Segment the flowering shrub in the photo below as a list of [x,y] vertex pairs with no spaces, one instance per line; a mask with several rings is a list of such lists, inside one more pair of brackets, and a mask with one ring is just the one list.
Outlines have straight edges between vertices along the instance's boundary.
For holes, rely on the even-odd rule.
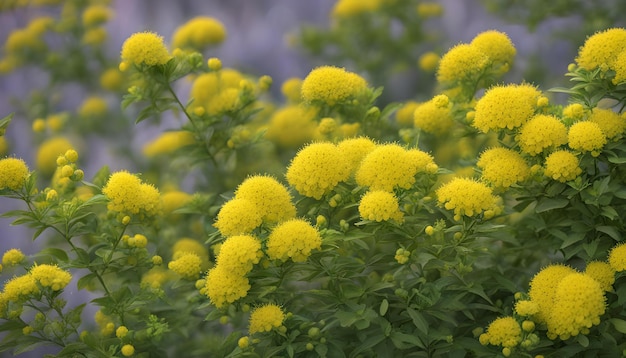
[[[626,349],[626,249],[623,213],[626,209],[626,114],[626,29],[610,28],[590,35],[568,69],[571,87],[543,88],[541,83],[507,83],[503,79],[520,55],[508,35],[495,29],[480,33],[469,43],[459,43],[440,55],[427,45],[424,23],[444,11],[436,2],[339,0],[329,14],[335,23],[328,31],[304,27],[295,42],[322,56],[333,56],[332,64],[315,67],[303,78],[290,78],[280,85],[282,99],[271,98],[272,77],[247,74],[203,53],[228,40],[226,28],[217,18],[199,16],[178,27],[170,37],[150,31],[129,34],[117,57],[107,58],[103,45],[108,39],[103,26],[115,15],[104,1],[12,1],[8,7],[62,7],[59,17],[38,17],[6,38],[0,72],[19,71],[20,66],[37,66],[49,76],[48,90],[62,89],[68,81],[108,96],[88,93],[74,110],[64,109],[50,96],[34,95],[16,102],[16,111],[1,119],[0,195],[20,206],[1,215],[28,230],[43,249],[32,253],[13,247],[2,254],[0,304],[0,350],[18,355],[45,345],[56,357],[162,356],[289,357],[460,356],[620,356]],[[428,74],[437,91],[427,84],[404,102],[389,102],[380,83],[393,67],[410,62]],[[77,138],[86,137],[118,141],[129,168],[112,171],[105,164],[93,173],[86,169],[93,155]],[[36,159],[28,165],[5,140],[17,121],[30,123]],[[173,127],[148,140],[139,151],[128,145],[132,122],[161,126],[165,117],[177,118]],[[403,51],[389,63],[379,57],[400,47],[420,50],[419,61]],[[60,34],[83,45],[72,49],[47,41]],[[77,63],[70,72],[59,60],[65,54]],[[568,103],[556,103],[552,92],[564,93]],[[386,28],[390,21],[403,26],[398,34]],[[186,92],[180,89],[179,81],[188,81]]]

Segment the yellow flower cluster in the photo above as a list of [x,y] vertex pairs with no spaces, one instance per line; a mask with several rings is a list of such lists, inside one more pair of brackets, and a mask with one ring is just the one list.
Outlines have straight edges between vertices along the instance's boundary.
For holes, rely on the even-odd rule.
[[289,105],[275,111],[270,118],[265,135],[266,138],[282,147],[296,148],[313,139],[317,124],[314,120],[318,111],[314,108],[297,105]]
[[152,32],[140,32],[132,35],[123,43],[121,53],[122,64],[126,66],[121,65],[121,69],[131,64],[152,66],[159,65],[163,65],[171,59],[170,53],[165,45],[162,37]]
[[558,181],[563,182],[574,180],[577,176],[581,174],[582,170],[579,165],[579,158],[570,152],[565,150],[560,150],[552,153],[545,159],[545,168],[544,175]]
[[214,226],[226,237],[235,235],[246,234],[251,232],[262,224],[262,217],[256,206],[251,201],[241,198],[234,198],[223,205],[218,214]]
[[483,183],[470,179],[457,177],[440,187],[436,192],[439,204],[443,205],[448,210],[454,210],[455,220],[460,220],[462,215],[469,216],[474,216],[482,214],[487,218],[499,213],[501,209],[498,204],[498,198],[494,196],[491,189]]
[[268,332],[275,328],[280,327],[285,319],[285,315],[280,306],[273,304],[267,304],[260,307],[256,308],[251,312],[250,319],[249,332],[251,335],[259,332]]
[[534,116],[522,126],[516,138],[523,152],[534,156],[567,143],[567,128],[559,119],[551,115],[538,114]]
[[598,32],[587,39],[584,44],[579,50],[578,56],[575,62],[582,68],[589,71],[599,68],[603,71],[613,68],[617,58],[626,46],[626,30],[619,28],[613,28]]
[[482,334],[479,338],[480,342],[484,345],[488,344],[495,345],[499,345],[503,347],[511,348],[516,346],[521,342],[522,332],[520,325],[513,317],[508,316],[498,318],[491,323],[487,328],[487,332]]
[[359,137],[355,138],[350,138],[340,141],[337,145],[338,148],[347,165],[350,175],[354,175],[360,164],[363,158],[376,148],[376,143],[370,139],[365,137]]
[[222,43],[225,39],[227,34],[226,30],[223,24],[215,18],[203,16],[199,16],[192,19],[177,28],[173,34],[172,43],[173,48],[189,49],[201,51],[208,46]]
[[603,291],[612,291],[612,286],[615,281],[615,271],[612,267],[608,262],[598,261],[594,261],[589,263],[588,263],[585,270],[585,274],[598,282]]
[[396,144],[383,144],[376,147],[363,158],[355,174],[357,184],[368,187],[372,190],[379,190],[392,191],[397,188],[409,189],[415,182],[415,175],[421,172],[428,172],[432,174],[436,170],[436,166],[428,154],[417,150],[407,150]]
[[607,139],[611,140],[615,140],[621,138],[625,130],[626,132],[626,121],[618,114],[611,110],[597,108],[593,108],[588,120],[589,121],[597,124]]
[[162,207],[164,216],[170,217],[177,217],[177,214],[172,214],[173,211],[178,209],[182,207],[186,204],[191,200],[192,200],[192,196],[188,193],[176,190],[172,190],[162,194],[161,197],[162,203]]
[[172,272],[160,267],[154,267],[147,272],[141,277],[140,287],[144,289],[155,290],[161,289],[163,284],[173,278]]
[[499,131],[505,128],[511,130],[524,124],[534,115],[537,103],[537,99],[541,96],[541,92],[533,86],[528,84],[510,84],[512,85],[495,86],[489,89],[481,99],[476,103],[473,126],[485,133],[489,132],[490,130]]
[[202,261],[200,257],[195,253],[191,252],[183,252],[174,260],[169,262],[168,268],[181,276],[185,279],[190,280],[196,280],[199,276],[202,270]]
[[241,298],[246,296],[251,287],[248,278],[244,276],[235,274],[220,266],[216,266],[209,271],[206,277],[205,287],[203,292],[210,298],[211,301],[218,309]]
[[626,243],[620,243],[611,249],[608,259],[610,265],[615,271],[620,272],[626,270]]
[[337,104],[341,104],[356,98],[367,89],[368,84],[363,78],[356,74],[345,70],[345,69],[332,66],[322,66],[314,69],[310,72],[302,82],[301,93],[302,99],[308,103],[324,103],[329,106],[333,106]]
[[516,50],[510,38],[504,33],[493,30],[489,30],[479,34],[471,41],[470,45],[476,47],[481,51],[488,56],[493,66],[498,66],[497,71],[503,73],[508,72],[509,68],[512,64],[516,54]]
[[160,136],[144,145],[143,150],[144,155],[148,157],[153,157],[165,154],[170,154],[181,148],[194,144],[195,140],[193,133],[188,131],[182,131],[169,131],[163,132]]
[[159,191],[153,186],[142,182],[137,176],[125,171],[120,171],[112,174],[106,184],[102,189],[102,193],[107,197],[109,201],[107,205],[108,210],[119,213],[123,215],[155,216],[161,212],[161,203]]
[[330,192],[336,187],[338,183],[348,179],[350,175],[349,169],[341,152],[335,144],[328,142],[316,142],[308,145],[299,151],[288,166],[286,174],[286,178],[290,185],[294,187],[300,194],[320,200],[322,196]]
[[404,127],[413,126],[414,124],[414,116],[415,110],[419,107],[421,103],[414,101],[409,100],[404,103],[402,107],[401,107],[395,112],[395,116],[396,122],[400,125]]
[[589,121],[582,121],[574,124],[569,128],[568,137],[568,144],[570,148],[583,152],[591,152],[592,156],[598,156],[601,150],[607,142],[606,137],[597,123]]
[[54,137],[47,140],[40,145],[37,151],[36,160],[36,166],[40,173],[46,176],[49,176],[53,174],[57,168],[57,163],[56,163],[58,156],[62,155],[71,149],[74,149],[73,145],[65,137]]
[[451,106],[447,96],[443,95],[437,95],[432,99],[416,107],[413,114],[415,127],[419,128],[425,132],[440,136],[447,134],[455,123],[451,111]]
[[203,244],[196,240],[191,238],[181,238],[176,241],[172,247],[172,258],[175,260],[181,256],[187,253],[192,253],[198,256],[201,260],[201,267],[202,271],[208,270],[209,262],[209,256],[207,248]]
[[398,200],[394,194],[390,192],[381,190],[374,190],[372,191],[368,191],[360,200],[358,208],[360,216],[364,219],[378,222],[392,220],[398,223],[402,223],[404,220],[403,214],[400,210]]
[[515,313],[520,316],[527,317],[535,315],[539,312],[539,307],[537,303],[531,300],[521,300],[516,302],[515,307]]
[[[245,82],[244,76],[239,72],[233,69],[224,68],[217,71],[205,73],[197,77],[194,81],[191,88],[190,95],[194,100],[193,107],[194,112],[201,113],[207,112],[210,115],[215,115],[234,110],[238,105],[241,87],[241,83]],[[205,110],[203,112],[199,108]]]
[[518,152],[502,147],[497,147],[485,151],[481,155],[476,165],[482,169],[482,178],[491,183],[497,188],[505,189],[514,184],[524,181],[530,175],[530,168],[522,156]]
[[317,229],[306,221],[302,219],[292,219],[281,223],[273,228],[267,241],[267,254],[270,259],[286,261],[290,259],[294,262],[305,262],[310,255],[312,250],[320,250],[322,241],[321,237]]
[[38,284],[44,287],[49,287],[54,291],[58,291],[62,289],[68,285],[72,278],[70,273],[62,269],[55,265],[40,264],[42,265],[36,265],[31,268],[29,273]]
[[267,223],[275,223],[287,220],[295,217],[296,213],[296,209],[292,201],[291,195],[285,186],[284,186],[271,176],[256,175],[248,178],[238,186],[235,192],[235,199],[245,199],[252,203],[261,215],[263,221]]
[[281,87],[281,92],[288,102],[293,103],[299,103],[301,100],[301,90],[303,79],[296,77],[291,77],[284,81]]
[[534,317],[535,321],[539,323],[544,323],[547,321],[550,310],[554,301],[556,287],[561,280],[566,276],[575,273],[575,270],[568,266],[559,264],[555,264],[546,267],[536,274],[530,282],[530,288],[528,293],[532,302],[536,303],[539,309],[537,313]]
[[375,12],[381,5],[382,1],[380,0],[338,0],[335,4],[331,11],[331,16],[335,18],[341,19],[348,18],[361,15],[362,14]]
[[16,191],[23,187],[29,175],[29,170],[27,165],[22,159],[14,158],[5,158],[0,160],[0,189],[8,189]]
[[112,9],[106,6],[98,4],[94,4],[89,6],[83,11],[82,18],[83,25],[87,27],[91,27],[103,24],[111,19],[113,15]]
[[14,249],[16,248],[8,250],[3,254],[2,259],[2,265],[9,267],[11,266],[15,266],[22,262],[25,258],[25,256],[21,250],[19,249]]
[[77,112],[79,116],[86,119],[90,119],[104,115],[107,111],[108,105],[105,99],[101,97],[97,96],[91,96],[84,100],[79,107]]
[[221,246],[219,253],[216,260],[217,266],[236,275],[244,276],[252,270],[254,264],[258,263],[263,254],[261,250],[261,242],[253,236],[247,235],[238,235],[236,236],[232,236],[226,239]]

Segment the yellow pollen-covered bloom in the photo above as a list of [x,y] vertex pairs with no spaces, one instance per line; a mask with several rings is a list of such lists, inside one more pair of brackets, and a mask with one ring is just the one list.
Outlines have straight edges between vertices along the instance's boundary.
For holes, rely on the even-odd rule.
[[100,84],[103,89],[110,91],[119,91],[123,88],[124,78],[121,72],[116,68],[111,68],[104,71],[100,76]]
[[573,180],[583,172],[579,165],[579,160],[577,156],[566,150],[560,150],[552,153],[545,159],[545,168],[544,175],[558,181],[563,182]]
[[256,175],[248,178],[239,185],[235,192],[235,198],[245,199],[253,203],[257,208],[261,215],[264,222],[271,223],[279,222],[296,217],[296,209],[291,200],[291,196],[286,187],[270,176]]
[[25,256],[21,250],[19,249],[14,248],[9,250],[8,250],[3,254],[2,259],[2,265],[9,267],[11,266],[15,266],[22,262],[25,258]]
[[66,138],[60,137],[56,137],[47,140],[40,145],[37,151],[36,160],[36,166],[40,173],[46,176],[52,175],[57,168],[56,161],[59,155],[63,155],[68,149],[74,149],[73,145]]
[[219,71],[205,73],[197,77],[194,81],[191,88],[190,95],[195,100],[194,105],[206,108],[211,99],[217,96],[222,91],[229,89],[235,89],[239,90],[241,81],[244,80],[244,76],[238,71],[230,68],[224,68]]
[[595,261],[588,263],[585,270],[585,274],[597,281],[600,285],[603,291],[612,291],[612,286],[615,281],[615,271],[612,267],[608,262],[598,261]]
[[607,139],[614,140],[622,137],[622,135],[626,129],[626,119],[625,119],[617,113],[609,109],[593,108],[592,112],[588,119],[589,121],[597,124]]
[[188,280],[195,280],[199,277],[202,270],[202,259],[196,254],[192,252],[185,252],[181,255],[180,255],[174,260],[168,263],[168,268],[173,271],[180,275],[184,278]]
[[479,215],[486,211],[492,211],[496,212],[500,210],[498,206],[498,199],[493,194],[491,189],[483,183],[470,179],[457,177],[440,187],[436,192],[439,204],[443,205],[448,210],[453,210],[456,218],[459,219],[462,215],[469,216]]
[[610,69],[613,65],[618,56],[626,46],[626,30],[621,28],[613,28],[598,32],[587,38],[584,44],[579,50],[576,62],[580,67],[586,70],[591,71],[599,68],[603,71]]
[[584,107],[579,103],[573,103],[563,108],[563,116],[572,120],[576,121],[580,120],[585,116],[586,112]]
[[151,290],[156,290],[161,289],[163,284],[175,277],[175,275],[173,272],[161,267],[154,267],[141,276],[140,288]]
[[549,316],[554,304],[557,286],[562,279],[569,275],[576,273],[576,271],[570,267],[560,264],[553,264],[544,268],[534,276],[530,282],[530,288],[528,293],[532,302],[535,302],[539,308],[538,312],[534,316],[534,318],[537,323],[545,323]]
[[612,248],[609,254],[608,261],[611,267],[617,272],[626,271],[626,243],[620,243]]
[[626,82],[626,51],[621,51],[612,64],[611,69],[615,71],[615,75],[612,80],[613,84],[617,85]]
[[[414,117],[414,125],[425,132],[440,136],[447,134],[454,124],[454,121],[447,98],[445,95],[440,95],[416,107],[413,115]],[[441,97],[445,97],[445,101],[441,100]]]
[[567,127],[557,117],[540,114],[533,117],[523,125],[516,139],[519,144],[522,151],[533,156],[537,155],[548,149],[551,149],[567,143]]
[[281,326],[285,318],[285,314],[280,307],[274,304],[266,304],[266,305],[256,308],[251,312],[250,319],[249,332],[251,335],[259,332],[268,332],[275,328],[277,328]]
[[217,308],[221,308],[227,304],[232,303],[241,298],[246,296],[251,287],[248,279],[244,276],[235,274],[225,269],[220,266],[216,266],[209,271],[206,277],[205,289],[204,291],[211,301]]
[[244,276],[252,270],[254,264],[258,263],[263,254],[261,250],[261,242],[253,236],[247,235],[237,235],[227,238],[221,246],[219,253],[216,260],[218,266],[236,275]]
[[371,139],[364,137],[353,138],[345,139],[338,143],[337,146],[347,165],[350,175],[354,175],[364,157],[376,148],[376,144]]
[[236,88],[226,88],[219,92],[213,97],[210,99],[206,105],[206,110],[209,115],[217,115],[231,112],[235,111],[240,104],[240,89]]
[[396,144],[387,144],[383,145],[379,145],[363,158],[360,165],[355,174],[356,181],[359,185],[368,187],[372,190],[380,190],[391,191],[397,187],[408,189],[415,183],[415,176],[418,170],[407,150]]
[[107,207],[110,211],[117,212],[125,215],[138,214],[153,216],[161,212],[161,201],[159,191],[153,185],[142,183],[137,176],[125,171],[121,171],[112,174],[104,187],[103,186],[102,192],[109,200]]
[[132,35],[123,43],[121,53],[121,58],[123,62],[139,65],[149,65],[147,66],[163,65],[171,59],[171,56],[163,41],[163,38],[155,33],[151,32],[140,32]]
[[298,105],[289,105],[275,111],[270,118],[265,136],[266,138],[282,147],[296,148],[307,142],[312,141],[316,128],[317,124],[314,120],[318,111],[314,108],[309,108]]
[[209,265],[209,258],[208,249],[200,242],[194,239],[190,238],[182,238],[177,240],[172,247],[172,258],[175,260],[186,253],[193,253],[200,257],[201,261],[201,267],[203,271],[207,269]]
[[507,148],[501,147],[489,149],[482,153],[476,165],[482,169],[482,178],[493,184],[495,187],[505,189],[516,183],[524,181],[530,174],[530,168],[522,156],[517,152]]
[[54,291],[58,291],[62,289],[68,285],[72,277],[70,273],[62,269],[55,265],[42,264],[33,266],[30,270],[30,274],[41,286],[46,287],[50,287]]
[[402,223],[404,220],[404,215],[400,210],[398,200],[394,194],[390,192],[381,190],[375,190],[373,191],[368,191],[360,200],[358,208],[360,216],[364,219],[378,222],[392,220],[398,223]]
[[172,214],[172,212],[182,207],[188,203],[192,200],[192,196],[185,192],[174,190],[162,194],[161,197],[162,202],[163,214],[167,216],[174,216],[178,214]]
[[330,106],[343,103],[358,96],[367,89],[367,82],[360,76],[352,72],[347,71],[342,68],[331,66],[321,66],[312,70],[303,81],[301,89],[302,99],[308,103],[322,102]]
[[477,47],[481,51],[488,56],[491,61],[495,64],[501,66],[501,72],[506,72],[512,64],[517,51],[508,35],[502,32],[494,30],[489,30],[479,34],[471,41],[470,45]]
[[328,142],[318,142],[310,144],[299,151],[293,159],[287,169],[286,178],[290,185],[294,187],[300,194],[320,200],[323,195],[328,193],[335,188],[339,182],[347,180],[350,174],[348,166],[341,152],[335,144]]
[[280,224],[273,229],[269,236],[267,243],[267,254],[270,259],[286,261],[290,258],[295,262],[305,262],[310,255],[312,250],[321,248],[321,237],[317,229],[306,221],[302,219],[291,219]]
[[515,311],[517,315],[526,317],[535,315],[539,312],[539,308],[538,304],[531,300],[522,300],[515,303]]
[[40,292],[35,279],[30,273],[23,275],[14,277],[5,283],[3,291],[3,298],[8,302],[18,302],[27,298],[31,295]]
[[135,349],[133,345],[129,344],[126,344],[122,346],[121,351],[122,355],[126,357],[129,357],[135,354]]
[[519,127],[528,121],[534,114],[536,108],[537,100],[541,95],[541,92],[531,85],[527,84],[496,86],[489,89],[485,94],[476,104],[473,126],[485,133],[491,130],[498,131],[505,128],[512,129]]
[[480,339],[488,340],[488,343],[492,345],[499,345],[503,347],[510,348],[517,346],[521,342],[522,332],[520,325],[513,317],[508,316],[498,318],[491,323],[488,327],[484,337]]
[[249,200],[241,198],[234,198],[223,205],[218,214],[214,225],[224,236],[228,236],[246,234],[251,232],[262,224],[262,218],[261,214],[255,205]]
[[195,142],[194,134],[191,132],[183,130],[179,131],[168,131],[161,134],[160,136],[144,145],[143,150],[144,155],[148,157],[153,157],[165,154],[170,154],[181,148],[191,145]]
[[570,148],[583,152],[591,152],[592,156],[597,156],[607,142],[606,136],[602,131],[597,123],[589,121],[583,121],[573,124],[570,128],[568,134],[568,144]]
[[600,317],[605,311],[606,306],[604,292],[598,282],[588,275],[580,273],[573,273],[561,279],[555,289],[555,293],[551,308],[546,318],[546,322],[548,330],[547,336],[550,338],[557,336],[563,340],[576,336],[591,327],[600,323]]
[[489,63],[489,57],[477,47],[467,44],[458,44],[452,48],[440,58],[437,74],[437,81],[444,84],[448,83],[469,82],[476,82],[484,72]]
[[14,158],[5,158],[0,160],[0,190],[3,189],[18,190],[23,187],[29,175],[29,170],[27,165],[22,159]]
[[214,18],[205,16],[199,16],[188,21],[176,29],[173,35],[172,42],[172,48],[191,49],[200,51],[209,46],[219,44],[223,42],[227,35],[227,32],[223,24],[218,20]]

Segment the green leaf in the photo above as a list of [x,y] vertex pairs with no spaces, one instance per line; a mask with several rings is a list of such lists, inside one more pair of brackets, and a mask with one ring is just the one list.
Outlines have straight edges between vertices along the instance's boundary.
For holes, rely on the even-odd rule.
[[46,248],[41,250],[38,255],[45,256],[49,255],[57,259],[62,262],[68,262],[69,258],[67,254],[64,250],[56,248],[50,247],[52,248]]
[[425,346],[417,336],[399,332],[395,331],[391,333],[390,337],[395,347],[399,349],[407,349],[417,347],[423,349],[427,348]]
[[601,215],[611,220],[614,220],[618,218],[620,216],[619,215],[615,209],[613,207],[609,206],[603,206],[600,211],[600,215]]
[[621,333],[626,334],[626,321],[621,319],[613,318],[609,320],[613,325],[617,331]]
[[10,113],[10,114],[0,119],[0,132],[4,132],[10,123],[14,115],[14,113]]
[[420,331],[425,334],[428,334],[428,324],[426,320],[421,313],[418,312],[412,308],[407,308],[407,312],[411,318],[416,328]]
[[612,238],[616,241],[621,241],[622,237],[619,230],[616,227],[612,226],[599,226],[595,228],[597,229],[596,230],[606,234]]
[[90,273],[80,278],[77,283],[77,288],[80,290],[86,288],[91,285],[92,281],[97,277],[97,275],[93,273]]
[[379,314],[382,316],[384,316],[387,312],[389,307],[389,303],[387,299],[383,299],[383,300],[381,303],[379,310]]
[[541,213],[556,209],[563,208],[569,204],[569,200],[564,198],[551,198],[545,197],[540,199],[535,209],[535,213]]
[[577,336],[577,339],[576,339],[581,346],[586,348],[587,347],[589,346],[589,339],[583,334],[581,334]]

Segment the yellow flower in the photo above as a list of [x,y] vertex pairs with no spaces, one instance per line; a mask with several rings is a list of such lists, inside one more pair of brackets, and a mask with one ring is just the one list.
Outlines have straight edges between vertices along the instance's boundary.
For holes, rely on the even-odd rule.
[[123,62],[138,65],[149,65],[147,66],[163,65],[169,61],[171,57],[163,41],[162,37],[152,32],[140,32],[132,35],[123,43],[121,53],[121,58]]
[[169,262],[168,267],[171,270],[182,276],[184,278],[188,280],[196,280],[199,276],[202,270],[202,261],[200,257],[196,254],[191,252],[184,252],[183,254],[178,256],[175,260]]
[[204,270],[208,269],[209,263],[209,256],[207,248],[203,244],[198,241],[194,239],[188,238],[181,238],[175,242],[172,248],[172,258],[175,260],[181,256],[187,253],[192,253],[197,255],[201,260],[201,268],[204,272]]
[[195,143],[194,133],[182,130],[180,131],[171,131],[163,132],[160,136],[144,145],[143,150],[144,155],[150,158],[160,155],[172,153],[179,149]]
[[612,64],[612,68],[615,72],[615,76],[612,80],[613,84],[617,85],[622,83],[626,81],[626,51],[621,51]]
[[29,175],[29,170],[26,164],[22,159],[14,158],[5,158],[0,160],[0,189],[18,190],[23,187]]
[[585,270],[585,274],[597,281],[600,285],[603,291],[612,291],[612,286],[615,281],[615,271],[608,262],[596,261],[588,263]]
[[491,183],[497,188],[505,189],[516,183],[524,181],[530,175],[530,169],[527,163],[519,153],[510,149],[500,147],[489,149],[482,153],[476,165],[482,169],[482,178]]
[[612,248],[609,254],[608,260],[610,265],[615,271],[620,272],[626,270],[626,243],[620,243]]
[[379,0],[338,0],[331,11],[331,16],[335,18],[348,18],[360,15],[366,13],[374,12],[379,8],[381,1]]
[[505,128],[512,129],[519,127],[528,121],[533,115],[536,108],[537,100],[542,93],[530,84],[513,85],[497,86],[490,88],[480,100],[476,104],[473,126],[486,133],[491,130],[497,131]]
[[543,152],[547,149],[555,148],[566,143],[567,143],[567,128],[557,117],[540,114],[533,117],[523,125],[516,139],[518,142],[522,151],[534,156]]
[[8,150],[8,146],[9,146],[5,137],[6,136],[0,136],[0,155],[2,155],[6,154]]
[[226,237],[235,235],[246,234],[251,232],[262,224],[262,217],[256,206],[248,200],[241,198],[235,198],[225,203],[220,210],[217,216],[214,226]]
[[586,112],[584,107],[579,103],[573,103],[563,108],[563,116],[567,118],[571,119],[575,121],[581,120],[585,115]]
[[497,204],[498,200],[493,194],[491,189],[482,183],[471,179],[463,178],[454,178],[449,182],[440,187],[436,192],[439,204],[443,205],[446,209],[454,211],[455,219],[460,220],[462,215],[469,216],[475,216],[487,211],[494,212],[498,212],[499,208]]
[[580,273],[573,273],[561,279],[556,288],[554,298],[551,309],[548,314],[546,320],[548,330],[547,336],[553,339],[557,336],[563,340],[570,338],[586,331],[594,325],[600,324],[600,316],[604,314],[606,305],[605,301],[604,292],[598,282],[588,275]]
[[107,39],[108,35],[106,29],[102,27],[95,27],[97,28],[92,28],[86,31],[83,36],[81,40],[83,44],[95,46],[103,44]]
[[588,121],[582,121],[574,124],[570,127],[568,134],[568,144],[570,148],[583,152],[591,152],[592,156],[597,156],[607,142],[606,137],[597,123]]
[[489,30],[479,34],[471,41],[470,45],[477,47],[481,51],[488,56],[491,61],[500,67],[500,72],[507,72],[513,62],[516,53],[516,49],[510,39],[505,33],[494,30]]
[[83,25],[87,27],[96,26],[106,22],[112,17],[113,13],[111,9],[105,6],[96,4],[88,6],[84,11],[82,15],[82,19]]
[[330,106],[343,103],[358,96],[367,89],[367,83],[363,78],[356,74],[345,70],[346,69],[330,66],[321,66],[312,70],[303,81],[301,89],[301,94],[304,101],[309,103],[322,102]]
[[291,258],[293,262],[305,262],[310,255],[312,250],[321,248],[321,237],[317,229],[306,221],[301,219],[291,219],[280,224],[273,229],[269,236],[267,243],[267,254],[270,259],[286,261]]
[[300,194],[320,200],[323,195],[332,191],[339,182],[347,180],[350,174],[347,164],[339,149],[335,144],[327,142],[320,142],[310,144],[299,151],[293,159],[287,169],[286,178],[290,185],[294,187]]
[[485,70],[489,63],[489,57],[477,47],[467,44],[459,44],[447,51],[440,60],[437,72],[437,81],[444,84],[450,83],[469,82],[473,83],[477,82]]
[[414,113],[417,108],[420,104],[420,103],[413,101],[406,101],[404,105],[397,110],[395,116],[396,122],[402,126],[410,126],[414,124]]
[[589,121],[597,124],[605,136],[610,140],[614,140],[620,138],[626,129],[626,121],[617,113],[611,110],[607,109],[593,108],[592,112],[588,119]]
[[293,77],[284,81],[281,87],[281,92],[288,102],[295,103],[299,103],[301,100],[301,89],[303,80],[297,77]]
[[392,220],[398,223],[402,223],[404,220],[404,215],[400,210],[398,200],[394,194],[387,191],[377,190],[369,191],[361,198],[358,208],[360,216],[364,219],[378,222]]
[[169,280],[174,276],[172,272],[160,267],[154,267],[145,273],[141,278],[140,287],[144,289],[149,289],[156,290],[161,289],[162,285]]
[[190,95],[195,101],[193,105],[203,107],[207,110],[207,107],[211,99],[218,95],[219,92],[228,89],[239,89],[240,84],[244,78],[241,73],[233,69],[224,68],[219,71],[205,73],[197,77],[194,81],[191,88]]
[[54,265],[41,264],[43,265],[34,265],[30,270],[30,274],[41,286],[46,287],[50,287],[54,291],[58,291],[64,288],[70,282],[72,277],[70,273]]
[[104,115],[107,111],[108,106],[106,100],[101,97],[96,96],[92,96],[84,100],[80,106],[78,110],[78,115],[85,118],[98,117]]
[[112,174],[101,192],[109,199],[107,206],[108,210],[119,213],[124,215],[137,214],[152,216],[159,214],[161,210],[160,192],[152,185],[142,183],[138,177],[125,171],[121,171]]
[[[447,134],[454,124],[454,121],[446,96],[440,95],[418,106],[417,107],[414,112],[414,125],[425,132],[440,136]],[[445,97],[446,101],[441,101],[441,97]]]
[[582,173],[582,169],[579,166],[579,159],[571,152],[564,150],[560,150],[550,154],[545,161],[545,176],[561,182],[565,182],[573,180]]
[[376,144],[371,139],[364,137],[359,137],[355,138],[344,139],[336,145],[346,162],[351,176],[355,173],[364,157],[376,148]]
[[499,345],[503,347],[511,348],[516,346],[521,342],[522,334],[522,330],[518,322],[512,317],[508,316],[498,318],[495,320],[488,326],[485,338],[480,338],[488,340],[488,343],[492,345]]
[[47,140],[40,145],[37,151],[36,160],[36,166],[40,173],[46,176],[52,175],[57,168],[56,160],[58,156],[64,154],[68,149],[73,149],[73,145],[65,138],[61,137],[56,137]]
[[433,72],[436,70],[440,60],[440,56],[437,53],[433,52],[427,52],[425,53],[419,57],[418,62],[419,68],[426,72]]
[[553,264],[544,268],[531,279],[530,284],[530,288],[528,293],[532,302],[535,302],[539,308],[539,310],[534,316],[534,320],[538,323],[545,323],[547,320],[554,305],[557,286],[561,280],[570,275],[577,272],[571,267],[559,264]]
[[313,139],[317,124],[314,120],[318,111],[314,108],[309,108],[298,105],[289,105],[275,111],[270,118],[265,136],[266,138],[282,147],[295,148],[299,147],[303,144]]
[[380,190],[391,191],[396,187],[408,189],[415,183],[415,179],[418,169],[413,162],[411,156],[406,149],[396,144],[387,144],[378,146],[363,158],[360,165],[355,174],[357,184],[368,187],[372,190]]
[[579,66],[584,69],[590,71],[599,68],[603,71],[605,71],[612,67],[614,62],[618,56],[626,46],[626,30],[621,28],[613,28],[598,32],[588,38],[580,49],[576,61]]
[[135,353],[135,349],[133,345],[129,344],[126,344],[122,346],[121,351],[122,355],[126,357],[130,357],[131,356]]
[[213,304],[218,308],[221,308],[228,303],[232,303],[241,298],[246,296],[251,287],[248,280],[245,276],[237,275],[219,266],[216,266],[208,272],[206,279],[206,284],[204,292],[210,299]]
[[39,292],[37,284],[33,276],[29,274],[14,277],[5,283],[3,293],[4,299],[9,302],[18,302],[25,299],[31,295]]
[[526,317],[535,315],[539,312],[539,308],[538,304],[531,300],[522,300],[515,303],[515,311],[517,315]]
[[226,29],[222,23],[215,18],[203,16],[199,16],[190,20],[176,29],[173,36],[172,43],[173,48],[190,49],[201,51],[208,46],[222,43],[227,35]]
[[248,200],[256,206],[261,215],[264,222],[273,223],[284,221],[295,217],[296,213],[296,209],[291,200],[291,196],[285,186],[284,186],[271,176],[256,175],[248,178],[238,186],[235,192],[235,198]]
[[21,250],[19,249],[14,249],[16,248],[8,250],[3,254],[2,259],[2,265],[7,266],[15,266],[22,262],[25,258],[25,256]]
[[209,100],[206,106],[206,110],[209,115],[217,115],[231,112],[235,111],[240,104],[240,88],[228,88],[222,90]]
[[421,2],[417,5],[416,10],[417,14],[422,18],[436,17],[442,15],[444,10],[441,4],[434,2]]
[[251,335],[258,332],[268,332],[275,328],[280,327],[285,319],[285,315],[280,307],[274,304],[267,304],[253,310],[250,316],[250,321],[249,332]]
[[227,238],[221,246],[216,261],[218,266],[235,274],[243,276],[250,272],[252,269],[254,264],[258,263],[263,254],[260,241],[252,236],[248,235],[240,235]]
[[174,216],[178,214],[172,214],[172,212],[182,207],[188,203],[192,200],[192,196],[185,192],[173,190],[162,194],[161,196],[163,212],[163,216]]

